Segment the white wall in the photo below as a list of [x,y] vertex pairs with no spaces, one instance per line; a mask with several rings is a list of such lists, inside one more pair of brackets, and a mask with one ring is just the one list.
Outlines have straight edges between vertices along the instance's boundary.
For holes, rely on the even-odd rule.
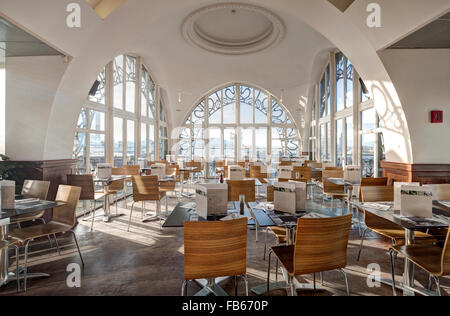
[[[44,159],[44,150],[49,117],[55,95],[67,66],[63,61],[62,57],[58,56],[51,56],[47,57],[16,57],[6,58],[6,98],[5,115],[6,119],[5,134],[6,135],[5,146],[6,155],[13,160],[40,160]],[[67,124],[63,119],[57,124]]]
[[[410,130],[413,156],[413,163],[450,163],[450,49],[430,49],[426,50],[386,50],[379,54],[395,86],[404,109]],[[430,124],[430,114],[431,110],[444,110],[444,124]]]

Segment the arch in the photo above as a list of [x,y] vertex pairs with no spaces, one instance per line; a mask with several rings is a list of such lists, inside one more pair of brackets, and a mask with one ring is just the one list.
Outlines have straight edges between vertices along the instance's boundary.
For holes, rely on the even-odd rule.
[[[156,0],[151,2],[137,1],[131,1],[120,7],[117,11],[101,24],[96,24],[97,28],[87,40],[83,42],[84,46],[80,49],[68,67],[54,100],[47,129],[44,153],[44,159],[60,159],[69,158],[71,151],[71,140],[75,131],[75,122],[85,96],[85,92],[97,74],[99,68],[125,48],[132,49],[143,36],[129,36],[129,28],[145,32],[147,24],[160,20],[174,11],[187,7],[194,9],[205,5],[204,0],[190,1],[188,5],[184,2],[174,2],[169,4],[163,0]],[[324,36],[349,57],[374,95],[376,108],[387,127],[386,136],[387,160],[401,162],[413,162],[409,129],[403,109],[394,86],[384,66],[370,40],[353,21],[325,0],[272,1],[268,0],[259,0],[259,4],[269,9],[273,9],[279,13],[293,16],[307,24]],[[140,7],[152,5],[152,12],[159,12],[154,16],[147,16],[145,20],[141,18],[131,19],[126,28],[121,29],[124,16],[129,17],[143,14],[148,11]],[[165,76],[163,71],[159,78],[164,82]],[[66,124],[58,124],[63,120],[70,119]],[[111,33],[114,33],[115,40],[111,40]]]

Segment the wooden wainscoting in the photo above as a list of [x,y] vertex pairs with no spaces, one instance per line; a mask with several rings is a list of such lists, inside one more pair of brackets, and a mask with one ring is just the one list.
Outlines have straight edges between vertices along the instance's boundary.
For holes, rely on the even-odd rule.
[[383,177],[387,177],[389,180],[389,184],[396,182],[419,182],[423,184],[435,184],[450,183],[450,164],[410,164],[391,162],[385,161],[381,161],[380,165],[383,170]]

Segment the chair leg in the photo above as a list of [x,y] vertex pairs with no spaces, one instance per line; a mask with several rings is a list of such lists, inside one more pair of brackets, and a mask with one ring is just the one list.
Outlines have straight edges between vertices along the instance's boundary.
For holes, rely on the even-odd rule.
[[242,275],[241,277],[244,281],[246,293],[247,298],[249,295],[249,291],[248,280],[246,275]]
[[58,254],[59,254],[60,257],[61,255],[61,253],[58,241],[56,235],[57,234],[53,234],[53,236],[55,240],[56,245]]
[[238,295],[238,283],[237,276],[234,276],[233,279],[235,294],[236,298]]
[[93,230],[95,216],[96,206],[96,201],[94,201],[94,207],[92,211],[92,216],[91,229],[91,233]]
[[390,252],[391,268],[392,272],[392,282],[393,296],[397,296],[396,290],[395,273],[395,257],[394,252],[392,249]]
[[17,293],[21,292],[20,291],[20,283],[19,266],[19,247],[15,245],[16,264],[16,268],[17,282]]
[[437,290],[436,288],[436,293],[438,296],[442,296],[440,286],[440,281],[438,277],[434,276],[433,277],[434,279],[436,284]]
[[360,259],[360,258],[362,250],[365,237],[367,230],[366,228],[363,232],[361,239],[361,241],[360,248],[358,253],[357,260],[359,263]]
[[268,228],[266,228],[265,237],[264,251],[264,255],[263,259],[264,261],[266,260],[267,244],[267,240]]
[[267,280],[267,287],[266,294],[269,295],[270,289],[270,276],[271,260],[271,256],[272,252],[273,251],[269,250],[268,263]]
[[[28,240],[25,245],[25,251],[24,274],[24,289],[25,293],[27,290],[27,278],[28,266],[27,268],[28,260],[28,251],[29,245],[31,241],[32,240]],[[18,278],[19,280],[19,277]]]
[[350,291],[349,287],[347,274],[344,269],[340,269],[341,272],[343,273],[345,281],[347,296],[350,296]]
[[182,288],[182,294],[183,298],[185,296],[187,296],[188,284],[188,282],[190,281],[187,280],[183,281]]
[[83,268],[85,266],[81,251],[80,250],[79,245],[77,240],[76,235],[74,231],[69,231],[72,233],[74,240],[75,243],[77,248],[80,259],[82,263]]
[[429,281],[427,289],[431,291],[433,288],[433,277],[430,273],[429,276]]
[[[50,249],[53,247],[50,235],[48,235],[49,245],[50,245]],[[46,222],[44,218],[40,218],[39,221],[40,219],[45,226]]]
[[128,231],[129,233],[130,229],[131,221],[132,217],[132,214],[135,202],[133,202],[131,207],[129,220],[127,232]]
[[291,294],[291,296],[297,296],[296,290],[294,282],[294,278],[292,277],[290,277],[289,282]]

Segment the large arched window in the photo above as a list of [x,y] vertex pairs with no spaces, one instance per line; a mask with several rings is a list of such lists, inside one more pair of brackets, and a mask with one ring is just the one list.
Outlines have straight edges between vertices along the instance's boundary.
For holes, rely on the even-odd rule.
[[152,160],[165,157],[169,150],[167,138],[168,130],[165,109],[155,82],[150,74],[149,70],[143,62],[141,57],[129,55],[119,55],[114,60],[107,64],[97,78],[97,90],[91,92],[86,101],[79,117],[74,145],[73,158],[78,160],[77,168],[79,173],[84,173],[93,169],[100,163],[108,162],[113,163],[116,168],[128,164],[136,164],[139,158],[145,158]]
[[198,157],[204,157],[211,163],[210,174],[213,175],[213,165],[216,160],[229,159],[236,160],[257,160],[267,163],[277,160],[282,157],[298,157],[300,153],[298,131],[289,114],[280,101],[266,91],[246,84],[236,83],[219,89],[203,97],[187,118],[183,127],[179,131],[178,155],[188,160]]

